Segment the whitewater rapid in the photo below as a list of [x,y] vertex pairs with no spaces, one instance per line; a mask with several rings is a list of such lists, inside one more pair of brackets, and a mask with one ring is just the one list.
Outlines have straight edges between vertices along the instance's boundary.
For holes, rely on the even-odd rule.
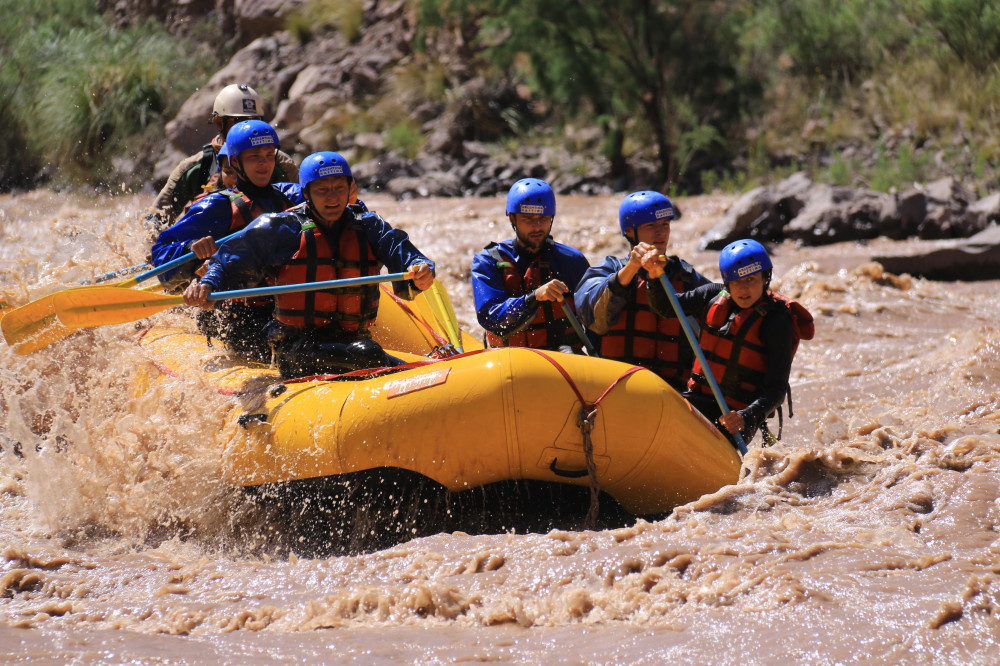
[[[221,480],[218,470],[230,400],[190,380],[172,378],[137,391],[150,367],[129,324],[83,331],[26,357],[0,347],[0,661],[196,663],[729,663],[996,663],[1000,658],[1000,537],[1000,415],[1000,339],[998,282],[937,283],[886,274],[868,256],[915,251],[924,242],[880,240],[812,248],[774,247],[776,289],[805,303],[817,319],[815,340],[801,343],[791,377],[795,418],[785,419],[783,440],[771,448],[750,447],[743,480],[675,510],[669,518],[598,532],[553,531],[545,534],[440,534],[359,555],[319,558],[297,551],[280,523]],[[41,192],[0,196],[0,288],[17,305],[104,272],[143,262],[148,242],[138,221],[148,196],[86,197]],[[402,201],[371,195],[365,201],[436,260],[463,327],[479,336],[467,277],[473,252],[510,234],[500,198]],[[582,250],[592,262],[626,251],[615,221],[619,197],[560,197],[553,236]],[[672,225],[671,250],[714,279],[717,253],[697,250],[698,236],[716,222],[732,198],[702,197],[679,200],[684,217]],[[183,312],[161,315],[180,325],[191,325]]]

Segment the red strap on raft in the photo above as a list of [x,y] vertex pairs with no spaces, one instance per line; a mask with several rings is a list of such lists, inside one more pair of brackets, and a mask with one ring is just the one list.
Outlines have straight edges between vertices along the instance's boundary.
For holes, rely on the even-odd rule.
[[525,348],[541,356],[551,363],[562,375],[573,390],[581,403],[589,412],[593,411],[615,386],[616,386],[624,379],[634,373],[645,368],[638,366],[633,366],[624,372],[606,388],[602,394],[593,402],[588,402],[583,396],[575,382],[566,370],[554,359],[542,351],[534,348]]
[[479,349],[443,359],[432,359],[417,361],[389,367],[362,369],[339,374],[325,374],[293,378],[281,381],[282,384],[291,384],[314,380],[325,381],[345,378],[366,377],[415,368],[437,363],[443,360],[451,360],[494,350],[488,349]]
[[424,326],[434,339],[438,346],[444,346],[449,344],[449,341],[434,330],[432,326],[411,308],[407,305],[405,301],[397,296],[385,285],[381,283],[380,287],[388,296],[416,322]]

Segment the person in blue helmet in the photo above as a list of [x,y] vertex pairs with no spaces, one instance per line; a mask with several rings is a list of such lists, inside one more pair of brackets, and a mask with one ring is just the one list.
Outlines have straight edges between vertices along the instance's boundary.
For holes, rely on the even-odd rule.
[[216,158],[218,166],[218,170],[211,178],[206,186],[204,186],[204,191],[196,196],[184,206],[181,216],[187,213],[191,206],[213,193],[229,189],[234,189],[236,186],[236,173],[230,161],[228,144],[224,143],[219,149]]
[[[572,290],[589,266],[589,262],[579,250],[555,241],[550,235],[556,210],[555,194],[547,182],[536,178],[526,178],[516,181],[507,193],[506,213],[515,233],[515,238],[488,245],[473,257],[471,276],[477,319],[486,331],[486,341],[491,347],[518,346],[579,353],[583,344],[564,314],[564,308],[574,308]],[[595,348],[600,341],[595,335],[591,341]]]
[[[789,379],[792,361],[800,340],[813,338],[813,318],[804,307],[792,299],[770,290],[773,264],[765,248],[756,240],[744,239],[729,244],[720,252],[719,267],[724,284],[712,283],[678,295],[678,300],[684,312],[696,316],[700,326],[699,342],[709,367],[704,369],[696,360],[684,396],[708,418],[718,423],[728,433],[740,433],[748,444],[759,429],[764,428],[765,440],[773,440],[766,428],[766,418],[779,408],[789,390]],[[654,311],[662,313],[673,310],[666,295],[658,281],[650,291],[650,303]],[[731,410],[725,416],[715,399],[706,372],[711,372]],[[663,262],[653,257],[649,274],[658,276]]]
[[236,187],[237,174],[231,162],[228,144],[224,142],[217,155],[218,171],[216,182],[213,186],[218,190],[231,189]]
[[[350,204],[353,177],[348,162],[339,153],[324,151],[307,156],[300,165],[300,180],[306,204],[283,213],[265,215],[220,245],[203,276],[184,291],[185,303],[207,309],[213,306],[207,297],[214,291],[241,289],[270,277],[276,285],[299,284],[378,274],[384,265],[391,272],[413,271],[412,280],[393,282],[396,294],[409,300],[433,285],[435,264],[413,245],[405,232],[391,227],[383,218],[359,204]],[[372,285],[348,289],[285,294],[275,297],[274,317],[268,327],[268,337],[280,372],[284,378],[341,373],[358,369],[398,365],[372,337],[370,330],[378,315],[379,286]]]
[[[210,194],[192,205],[177,222],[159,234],[151,250],[151,263],[157,267],[192,251],[200,261],[206,259],[216,251],[217,241],[243,228],[262,214],[284,211],[303,201],[299,184],[286,183],[270,184],[276,152],[279,145],[277,133],[269,124],[259,120],[239,122],[230,129],[226,143],[230,153],[230,163],[236,175],[235,187]],[[270,356],[265,329],[271,318],[272,298],[259,298],[246,301],[229,301],[211,313],[205,313],[199,317],[199,329],[208,336],[219,338],[237,352],[255,360],[266,361]],[[196,262],[158,276],[161,282],[169,291],[178,291],[191,280],[197,267]]]
[[[219,92],[214,101],[210,121],[218,131],[215,137],[198,152],[182,160],[173,170],[144,218],[145,227],[154,235],[173,224],[193,201],[205,192],[218,190],[218,174],[215,170],[216,163],[221,166],[219,150],[227,138],[229,130],[237,123],[247,120],[263,120],[264,111],[260,95],[249,84],[235,83],[226,86]],[[278,150],[270,182],[298,182],[298,167],[290,156]]]
[[[660,376],[678,391],[685,389],[695,356],[686,341],[679,321],[670,312],[652,312],[647,294],[655,281],[648,273],[654,258],[666,254],[675,210],[669,199],[657,191],[640,191],[628,194],[620,204],[618,217],[622,235],[629,243],[630,251],[627,257],[608,256],[602,263],[589,269],[575,290],[581,324],[602,336],[602,356],[648,368]],[[675,255],[666,260],[666,272],[676,291],[683,292],[712,282]]]

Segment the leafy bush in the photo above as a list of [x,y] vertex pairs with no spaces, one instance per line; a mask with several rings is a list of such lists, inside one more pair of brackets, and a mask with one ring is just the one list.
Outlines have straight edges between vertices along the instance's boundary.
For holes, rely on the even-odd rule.
[[[0,26],[0,90],[5,103],[4,122],[0,129],[0,145],[7,146],[1,153],[0,188],[26,183],[41,164],[54,166],[57,181],[80,180],[99,184],[111,176],[111,158],[136,142],[132,139],[139,135],[163,136],[162,124],[174,114],[197,81],[206,79],[217,63],[151,22],[124,30],[113,29],[88,0],[59,0],[40,12],[29,0],[9,0],[11,21]],[[26,149],[14,152],[8,148],[19,143]],[[149,174],[135,174],[140,180]]]
[[777,62],[781,55],[788,57],[794,72],[812,78],[827,78],[850,79],[871,71],[883,63],[888,55],[904,48],[913,37],[913,27],[899,14],[895,0],[845,0],[833,3],[822,0],[760,0],[741,38],[742,48],[749,53],[763,54],[768,62]]
[[916,20],[922,22],[958,59],[982,71],[995,66],[1000,59],[1000,5],[994,0],[917,0]]
[[411,123],[405,121],[395,124],[383,133],[385,144],[388,149],[397,151],[401,155],[409,159],[413,159],[416,155],[425,140],[417,128],[413,127]]
[[314,39],[316,33],[328,30],[338,30],[349,43],[354,43],[360,36],[360,30],[364,16],[364,0],[310,0],[286,18],[285,25],[286,29],[293,34],[302,45]]

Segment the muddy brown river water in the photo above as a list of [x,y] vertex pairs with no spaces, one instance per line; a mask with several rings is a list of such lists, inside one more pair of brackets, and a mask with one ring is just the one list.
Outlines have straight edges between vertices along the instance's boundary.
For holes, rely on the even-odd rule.
[[[791,377],[796,417],[785,420],[783,441],[765,450],[752,444],[743,480],[677,509],[667,519],[603,531],[553,531],[542,534],[438,534],[361,555],[322,558],[267,552],[267,530],[217,473],[226,398],[176,378],[137,395],[131,389],[148,363],[126,325],[87,330],[26,357],[0,348],[0,663],[270,664],[274,663],[729,664],[994,664],[1000,662],[1000,326],[1000,283],[938,283],[885,274],[868,257],[919,250],[926,242],[880,240],[813,248],[775,247],[775,288],[803,302],[817,318],[817,338],[800,346]],[[106,271],[142,262],[147,247],[137,220],[149,197],[89,198],[34,192],[0,198],[0,288],[17,305]],[[467,277],[471,255],[489,241],[509,237],[501,198],[400,201],[369,195],[364,199],[436,261],[464,328],[478,334]],[[553,234],[595,261],[626,249],[615,222],[619,197],[560,197]],[[717,253],[697,251],[697,240],[734,199],[725,196],[680,199],[683,218],[672,225],[671,249],[715,279]]]

